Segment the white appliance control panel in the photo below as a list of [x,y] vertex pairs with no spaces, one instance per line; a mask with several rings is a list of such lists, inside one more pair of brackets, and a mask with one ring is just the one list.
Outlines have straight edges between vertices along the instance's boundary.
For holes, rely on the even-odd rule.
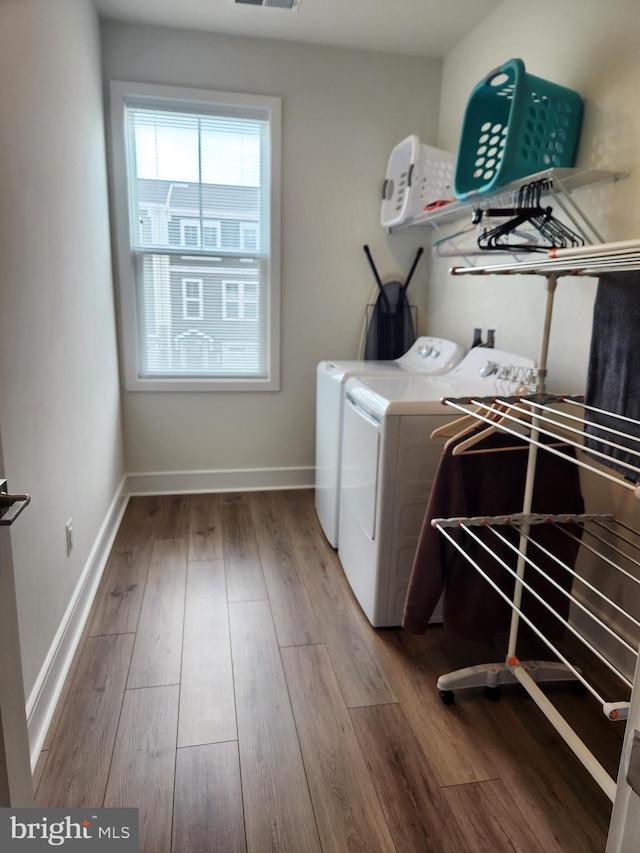
[[452,368],[460,361],[463,355],[463,349],[457,344],[451,341],[432,337],[421,336],[417,339],[409,350],[395,362],[400,366],[409,370],[423,370],[443,372]]
[[[452,370],[448,377],[453,381],[468,382],[470,377],[478,376],[493,382],[499,380],[521,386],[523,390],[535,386],[536,378],[535,364],[533,360],[508,352],[495,349],[480,347],[475,347],[468,352],[463,361]],[[473,383],[474,393],[478,393],[478,389]],[[515,387],[512,393],[517,393]]]

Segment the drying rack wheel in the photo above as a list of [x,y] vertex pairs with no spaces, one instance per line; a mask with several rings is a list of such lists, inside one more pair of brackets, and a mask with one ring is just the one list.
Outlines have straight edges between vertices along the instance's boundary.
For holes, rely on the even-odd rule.
[[501,697],[500,688],[496,686],[492,686],[486,685],[484,691],[486,698],[493,702],[498,702]]
[[450,705],[454,703],[455,699],[455,693],[450,690],[439,690],[439,696],[444,705]]

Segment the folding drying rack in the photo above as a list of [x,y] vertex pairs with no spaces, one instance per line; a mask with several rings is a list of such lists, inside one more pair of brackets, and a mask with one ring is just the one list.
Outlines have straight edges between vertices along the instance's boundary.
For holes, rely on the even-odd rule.
[[[576,596],[560,590],[636,663],[636,680],[632,681],[573,624],[561,617],[533,590],[525,578],[525,570],[538,573],[554,583],[537,564],[532,554],[538,546],[531,537],[532,525],[552,524],[567,535],[571,534],[562,528],[568,522],[583,524],[583,545],[611,570],[619,572],[630,583],[640,584],[640,539],[640,533],[615,519],[612,515],[550,516],[532,513],[533,486],[538,452],[550,452],[633,492],[640,499],[640,487],[552,443],[542,441],[551,438],[571,448],[582,448],[586,418],[580,414],[583,398],[555,396],[546,393],[547,359],[554,295],[560,276],[596,276],[609,271],[640,270],[640,241],[627,241],[558,251],[556,257],[525,263],[513,263],[484,267],[458,267],[451,270],[453,275],[537,274],[546,277],[546,302],[535,394],[516,397],[447,399],[443,403],[529,443],[527,471],[522,511],[507,517],[434,519],[430,522],[513,608],[505,662],[481,664],[444,675],[437,680],[443,702],[453,701],[454,689],[483,686],[490,692],[503,684],[520,682],[614,804],[607,853],[634,849],[624,840],[640,834],[640,798],[627,783],[627,766],[640,761],[640,699],[640,673],[637,644],[628,637],[640,635],[640,621],[618,601],[580,578],[595,596],[624,621],[626,632],[589,610]],[[628,720],[617,782],[612,778],[539,687],[541,681],[578,680],[596,699],[609,720]],[[620,681],[622,696],[607,700],[520,607],[524,589],[564,624]],[[513,576],[515,585],[512,598],[502,591],[450,532],[452,527],[462,532],[463,540],[475,540],[499,566]],[[557,661],[520,661],[517,655],[519,623],[523,620],[554,654]],[[486,543],[492,536],[480,539],[477,535],[478,524],[490,530],[496,543],[518,551],[516,570],[509,567]],[[614,448],[620,435],[639,440],[640,422],[620,418],[620,428],[609,441],[598,437],[598,442]],[[515,528],[520,535],[517,547],[501,533],[503,528]],[[525,436],[517,428],[526,412],[530,425]],[[573,569],[545,551],[560,567],[578,578]],[[638,466],[628,465],[630,474],[640,473],[640,450]],[[598,451],[589,450],[589,455],[598,458]]]

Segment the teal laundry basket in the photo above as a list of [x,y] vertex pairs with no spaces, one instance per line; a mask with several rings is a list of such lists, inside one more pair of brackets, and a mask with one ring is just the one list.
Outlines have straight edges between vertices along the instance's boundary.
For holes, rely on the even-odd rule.
[[522,59],[514,58],[492,71],[473,90],[466,107],[454,175],[454,195],[462,200],[476,194],[487,194],[510,182],[552,167],[570,167],[574,163],[580,130],[583,108],[582,98],[577,92],[527,73]]

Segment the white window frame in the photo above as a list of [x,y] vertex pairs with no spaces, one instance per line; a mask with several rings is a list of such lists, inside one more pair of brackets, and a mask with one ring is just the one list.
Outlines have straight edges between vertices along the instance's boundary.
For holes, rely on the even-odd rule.
[[[222,226],[220,220],[204,219],[202,223],[202,228],[201,243],[203,248],[220,249],[222,244]],[[216,234],[215,245],[207,246],[205,242],[205,230],[212,230]]]
[[[201,233],[200,220],[193,218],[180,218],[180,246],[187,249],[191,246],[196,248],[200,248],[201,244]],[[186,234],[186,228],[191,228],[195,229],[197,235],[195,244],[187,243]]]
[[[256,286],[259,282],[230,279],[222,280],[222,315],[224,320],[228,322],[256,322],[259,320],[260,304],[258,294],[255,300],[251,298],[250,303],[256,306],[257,310],[257,317],[244,317],[245,307],[248,300],[245,296],[244,290],[246,285]],[[232,302],[239,306],[238,316],[230,316],[227,312],[227,305]],[[227,297],[227,289],[228,285],[233,285],[238,287],[238,297]]]
[[[203,319],[204,281],[200,278],[190,278],[182,277],[182,294],[183,320],[198,319]],[[198,297],[188,296],[188,285],[198,284]],[[198,306],[198,314],[193,314],[188,313],[188,306],[194,303]]]
[[[180,246],[188,250],[192,244],[188,244],[186,239],[185,232],[186,228],[194,228],[197,232],[197,240],[194,246],[198,248],[210,248],[214,250],[221,248],[221,223],[219,220],[207,219],[200,220],[194,218],[180,217]],[[204,232],[209,229],[215,233],[215,241],[213,245],[209,246],[205,245],[205,239]]]
[[[133,391],[278,391],[280,386],[280,305],[281,161],[281,98],[130,82],[112,81],[110,85],[110,115],[112,146],[111,175],[114,203],[119,305],[123,363],[126,389]],[[265,109],[269,114],[271,167],[269,209],[269,246],[263,247],[268,258],[266,292],[260,306],[266,317],[266,376],[262,378],[189,378],[149,378],[140,376],[138,364],[137,311],[134,278],[134,260],[131,247],[131,224],[128,200],[125,140],[125,103],[129,98],[143,98],[149,102],[156,101],[159,107],[183,106],[207,108],[212,104]]]
[[246,249],[245,242],[245,235],[248,231],[255,235],[256,243],[257,245],[258,237],[258,223],[256,222],[240,221],[239,240],[240,249],[242,250]]

